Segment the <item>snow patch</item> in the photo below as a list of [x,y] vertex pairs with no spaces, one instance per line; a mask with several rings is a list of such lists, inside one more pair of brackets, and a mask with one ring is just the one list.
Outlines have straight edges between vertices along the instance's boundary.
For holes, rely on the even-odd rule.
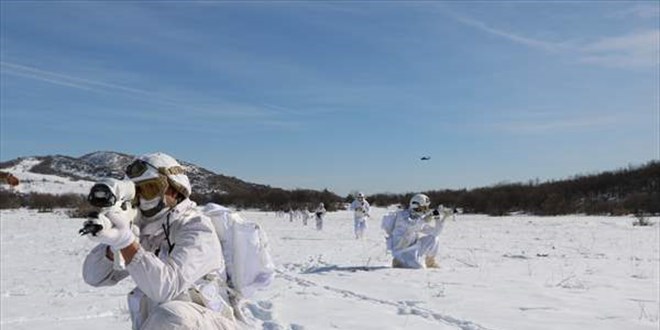
[[73,180],[69,178],[54,175],[34,173],[30,172],[33,167],[43,162],[35,158],[25,158],[15,165],[11,167],[2,170],[8,172],[19,178],[20,182],[18,186],[11,188],[6,185],[0,185],[0,189],[10,190],[20,193],[44,193],[58,195],[71,193],[76,194],[87,195],[94,183],[93,181],[81,180]]

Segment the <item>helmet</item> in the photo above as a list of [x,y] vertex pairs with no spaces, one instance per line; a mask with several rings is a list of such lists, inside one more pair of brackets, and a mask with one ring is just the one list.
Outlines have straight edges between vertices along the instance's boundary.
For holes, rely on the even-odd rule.
[[148,200],[162,194],[169,185],[186,198],[190,196],[191,192],[191,185],[189,179],[185,174],[184,168],[172,157],[160,152],[142,155],[135,159],[126,169],[126,174],[136,185],[140,194]]
[[362,192],[358,192],[356,196],[358,199],[364,199],[365,196],[364,195]]
[[411,199],[409,205],[410,210],[415,214],[420,214],[424,213],[428,211],[430,206],[430,200],[428,196],[424,194],[415,194]]

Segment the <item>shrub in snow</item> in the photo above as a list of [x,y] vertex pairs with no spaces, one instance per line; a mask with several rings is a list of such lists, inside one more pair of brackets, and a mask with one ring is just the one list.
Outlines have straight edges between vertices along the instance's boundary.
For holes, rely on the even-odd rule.
[[21,200],[20,196],[16,193],[9,191],[4,190],[0,190],[0,209],[10,209],[17,208],[21,207]]
[[649,219],[648,217],[643,214],[637,214],[636,216],[636,220],[633,222],[633,226],[652,226],[653,224]]

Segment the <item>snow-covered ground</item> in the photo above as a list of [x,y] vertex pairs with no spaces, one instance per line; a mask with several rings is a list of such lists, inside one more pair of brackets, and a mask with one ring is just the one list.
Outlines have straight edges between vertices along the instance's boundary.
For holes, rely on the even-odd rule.
[[[244,218],[259,222],[267,231],[278,270],[275,281],[269,289],[258,293],[250,307],[266,329],[624,329],[659,329],[660,227],[656,216],[654,227],[633,227],[631,217],[595,217],[577,216],[549,217],[460,215],[455,222],[448,222],[442,236],[442,249],[439,256],[441,268],[429,270],[391,269],[377,221],[371,221],[366,240],[358,241],[353,239],[351,214],[345,211],[329,213],[323,231],[315,231],[312,220],[305,228],[299,220],[291,223],[287,217],[276,217],[274,213],[242,211]],[[93,288],[83,284],[80,272],[85,254],[94,244],[76,234],[83,219],[68,219],[62,210],[44,214],[29,210],[4,210],[0,212],[1,238],[1,329],[130,329],[125,296],[133,285],[130,279],[113,288]],[[377,208],[373,219],[379,219],[387,210]]]
[[45,193],[59,195],[59,194],[72,193],[84,195],[88,194],[94,182],[83,180],[74,180],[64,177],[55,175],[41,174],[29,172],[31,168],[41,163],[40,160],[33,158],[26,158],[14,166],[2,169],[4,171],[12,174],[16,176],[20,179],[20,183],[17,187],[10,188],[6,185],[0,185],[0,189],[10,189],[20,193]]

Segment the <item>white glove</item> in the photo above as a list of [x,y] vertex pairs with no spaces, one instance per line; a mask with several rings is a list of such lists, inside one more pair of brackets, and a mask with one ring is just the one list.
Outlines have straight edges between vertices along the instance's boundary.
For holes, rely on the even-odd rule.
[[131,221],[119,213],[113,212],[99,214],[98,218],[88,220],[84,223],[89,223],[101,225],[104,228],[94,235],[87,235],[92,241],[108,245],[115,251],[118,251],[132,244],[136,239],[135,235],[131,227]]

